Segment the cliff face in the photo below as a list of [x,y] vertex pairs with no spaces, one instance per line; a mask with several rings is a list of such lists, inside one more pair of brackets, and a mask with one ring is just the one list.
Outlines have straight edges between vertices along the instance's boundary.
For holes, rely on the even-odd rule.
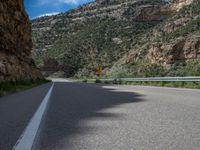
[[200,2],[197,0],[193,1],[183,0],[176,0],[170,7],[174,10],[174,6],[182,6],[182,9],[175,11],[174,14],[169,17],[161,23],[145,34],[140,37],[139,38],[140,43],[137,43],[137,45],[125,55],[112,67],[111,72],[112,74],[116,74],[116,71],[118,67],[125,68],[130,72],[134,72],[135,75],[140,76],[183,76],[200,75],[200,8]]
[[[104,65],[104,68],[109,68],[125,54],[132,46],[137,37],[164,20],[170,13],[167,3],[161,0],[157,0],[153,1],[149,0],[97,0],[97,1],[84,5],[78,8],[65,13],[63,13],[53,16],[39,18],[32,21],[33,39],[34,47],[33,56],[38,65],[45,65],[44,61],[49,58],[53,58],[57,60],[61,66],[62,70],[66,72],[67,76],[80,75],[84,75],[89,76],[95,74],[96,66],[100,64]],[[44,66],[41,68],[49,68],[48,66]]]
[[[90,3],[68,12],[59,14],[55,16],[44,17],[33,20],[32,26],[33,32],[34,49],[33,56],[38,64],[44,64],[44,60],[51,58],[56,59],[68,76],[93,76],[99,63],[103,66],[105,75],[118,76],[147,76],[174,75],[170,69],[178,64],[180,68],[187,66],[187,63],[191,61],[200,61],[200,48],[199,44],[200,28],[200,4],[199,0],[173,0],[169,1],[163,0],[97,0],[94,2]],[[196,70],[186,71],[181,75],[192,75],[193,72],[200,72],[200,66]]]
[[31,27],[29,22],[28,17],[24,9],[23,0],[0,0],[0,82],[3,81],[9,81],[24,80],[35,79],[39,77],[40,77],[40,73],[38,69],[36,69],[34,62],[30,57],[31,53],[32,46],[31,33]]

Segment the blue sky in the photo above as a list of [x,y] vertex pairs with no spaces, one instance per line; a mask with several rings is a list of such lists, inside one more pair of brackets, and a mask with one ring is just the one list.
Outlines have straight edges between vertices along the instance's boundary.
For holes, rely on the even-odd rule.
[[30,18],[32,19],[45,14],[49,15],[51,14],[55,14],[61,12],[65,12],[70,9],[74,8],[83,4],[86,3],[93,1],[94,0],[25,0],[25,7],[28,13]]

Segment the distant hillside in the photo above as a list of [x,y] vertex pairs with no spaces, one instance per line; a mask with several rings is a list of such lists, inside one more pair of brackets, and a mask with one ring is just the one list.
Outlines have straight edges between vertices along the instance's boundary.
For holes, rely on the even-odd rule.
[[[56,72],[60,70],[64,71],[67,77],[74,76],[79,77],[87,76],[91,77],[95,75],[96,68],[100,63],[103,67],[105,76],[154,76],[177,75],[190,75],[200,72],[200,66],[198,61],[200,57],[200,47],[199,10],[200,6],[199,1],[185,0],[174,0],[170,2],[162,0],[97,0],[97,1],[87,4],[77,9],[64,13],[53,16],[43,17],[33,20],[32,23],[34,50],[33,56],[37,64],[45,71]],[[192,68],[188,67],[192,64],[196,66]]]

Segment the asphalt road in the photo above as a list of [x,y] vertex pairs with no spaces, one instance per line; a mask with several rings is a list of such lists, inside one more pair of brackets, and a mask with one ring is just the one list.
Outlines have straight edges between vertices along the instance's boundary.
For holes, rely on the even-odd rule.
[[0,99],[0,150],[10,150],[15,144],[23,132],[25,128],[34,114],[36,110],[39,106],[51,85],[51,83],[49,83],[29,90],[1,98]]
[[[91,84],[68,83],[60,82],[55,82],[51,95],[39,128],[32,149],[35,150],[200,150],[200,90],[181,89],[133,86],[107,86]],[[46,84],[34,89],[4,97],[0,99],[0,150],[8,150],[12,148],[20,138],[26,127],[30,122],[30,120],[39,106],[52,84]]]

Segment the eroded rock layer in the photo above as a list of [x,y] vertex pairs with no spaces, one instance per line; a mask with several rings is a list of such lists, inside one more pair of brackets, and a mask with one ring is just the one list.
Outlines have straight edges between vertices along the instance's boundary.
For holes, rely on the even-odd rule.
[[28,17],[24,9],[23,0],[0,0],[0,82],[5,81],[9,81],[26,80],[39,78],[41,76],[39,70],[37,69],[36,68],[34,63],[30,56],[31,54],[32,45],[31,34],[31,28]]

